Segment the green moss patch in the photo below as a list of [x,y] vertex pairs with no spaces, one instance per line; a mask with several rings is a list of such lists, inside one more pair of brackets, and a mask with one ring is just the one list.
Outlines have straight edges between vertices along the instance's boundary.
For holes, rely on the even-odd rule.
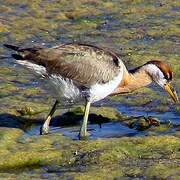
[[[16,171],[16,176],[21,177],[23,172],[24,176],[29,177],[25,172],[28,172],[28,169],[31,169],[32,173],[38,172],[38,174],[52,172],[50,173],[61,172],[61,177],[71,177],[79,179],[81,177],[89,177],[90,179],[96,177],[132,177],[145,177],[150,178],[154,177],[159,178],[165,178],[168,176],[176,177],[179,170],[177,162],[180,156],[179,148],[180,142],[178,137],[170,136],[159,136],[141,137],[131,138],[133,137],[114,138],[101,140],[87,141],[73,141],[60,135],[55,134],[44,136],[31,136],[33,137],[24,136],[22,131],[18,129],[8,128],[1,128],[0,139],[0,171],[4,176],[8,177],[7,173]],[[47,172],[38,168],[46,167]]]

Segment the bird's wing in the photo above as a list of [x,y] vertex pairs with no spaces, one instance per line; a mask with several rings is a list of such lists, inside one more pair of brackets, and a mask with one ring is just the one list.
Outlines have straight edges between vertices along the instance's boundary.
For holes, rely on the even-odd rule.
[[117,56],[111,52],[105,50],[95,46],[80,44],[67,44],[51,48],[37,49],[23,49],[19,50],[21,55],[24,53],[24,59],[33,61],[35,63],[44,66],[49,74],[53,74],[62,76],[63,78],[67,78],[80,85],[88,87],[93,84],[98,83],[105,83],[113,79],[113,77],[117,76],[120,71],[119,60]]

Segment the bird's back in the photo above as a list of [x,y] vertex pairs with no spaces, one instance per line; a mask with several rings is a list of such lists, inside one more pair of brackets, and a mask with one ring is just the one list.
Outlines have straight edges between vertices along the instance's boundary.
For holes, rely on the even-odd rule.
[[75,83],[86,86],[89,86],[95,83],[105,83],[112,79],[118,74],[119,68],[119,58],[113,53],[108,51],[101,48],[90,45],[80,44],[66,44],[58,46],[51,48],[35,48],[19,49],[18,52],[21,57],[25,60],[38,65],[45,67],[48,74],[53,74],[60,75],[65,78],[72,79]]
[[[66,44],[58,46],[51,48],[31,48],[21,49],[15,46],[7,45],[6,46],[18,52],[18,53],[12,56],[18,60],[20,64],[24,65],[29,68],[34,70],[40,74],[42,72],[44,78],[50,79],[54,84],[60,95],[62,90],[68,95],[71,94],[74,98],[74,94],[82,94],[84,89],[89,89],[88,92],[94,97],[94,101],[99,100],[110,94],[113,90],[120,82],[122,77],[123,71],[123,64],[116,54],[98,47],[90,45],[82,44]],[[73,91],[69,92],[73,85],[75,85]],[[95,95],[99,93],[99,95]]]

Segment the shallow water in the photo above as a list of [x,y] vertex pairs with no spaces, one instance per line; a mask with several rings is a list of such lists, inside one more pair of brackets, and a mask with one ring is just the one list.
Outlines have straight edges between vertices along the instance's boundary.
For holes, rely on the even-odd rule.
[[[91,124],[88,126],[88,131],[90,134],[89,138],[87,139],[98,139],[109,138],[127,136],[134,136],[138,134],[138,130],[134,130],[122,125],[121,123],[113,122],[109,123],[103,123],[101,126],[101,128],[99,125]],[[80,127],[81,126],[65,127],[54,127],[50,126],[51,130],[50,129],[50,133],[61,133],[61,134],[74,140],[78,140],[78,135]],[[31,128],[26,130],[26,132],[25,136],[39,135],[39,132],[40,126],[32,126]]]
[[[148,135],[151,131],[147,130],[142,130],[140,131],[136,129],[132,129],[126,124],[121,120],[113,122],[103,122],[98,124],[94,123],[89,123],[88,126],[88,131],[90,135],[88,139],[97,139],[112,138],[125,137],[140,136],[144,136]],[[116,105],[117,110],[119,110],[123,116],[126,116],[131,115],[132,119],[135,119],[135,121],[143,117],[149,117],[149,116],[157,118],[160,122],[162,124],[169,124],[172,126],[162,131],[156,134],[156,135],[169,134],[175,133],[177,129],[176,127],[178,127],[180,118],[178,117],[177,113],[171,112],[159,113],[161,112],[145,112],[134,108],[121,105],[121,107],[119,104],[118,108]],[[69,123],[68,125],[57,125],[60,124],[62,120],[60,119],[56,119],[55,122],[53,118],[50,128],[50,134],[59,133],[66,137],[68,137],[74,140],[78,140],[78,134],[80,129],[80,125],[74,124]],[[24,137],[28,137],[36,135],[39,135],[40,132],[39,132],[41,125],[37,124],[32,124],[31,126],[26,129],[24,129],[25,131]]]
[[150,112],[149,111],[147,112],[139,110],[133,107],[123,106],[118,106],[117,110],[118,109],[121,113],[124,113],[128,115],[135,116],[135,117],[138,116],[152,116],[157,118],[163,122],[170,121],[175,125],[178,125],[180,120],[180,115],[175,112],[171,111],[167,112],[158,112],[154,111]]

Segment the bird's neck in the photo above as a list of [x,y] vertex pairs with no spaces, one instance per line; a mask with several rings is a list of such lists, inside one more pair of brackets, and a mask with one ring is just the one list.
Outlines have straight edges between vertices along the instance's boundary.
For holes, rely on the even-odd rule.
[[133,91],[142,87],[144,87],[148,85],[152,82],[152,79],[148,72],[146,67],[145,66],[141,66],[143,67],[136,68],[132,70],[128,71],[124,66],[124,73],[123,78],[120,84],[119,85],[112,94],[112,95],[116,94],[125,93],[129,93]]

